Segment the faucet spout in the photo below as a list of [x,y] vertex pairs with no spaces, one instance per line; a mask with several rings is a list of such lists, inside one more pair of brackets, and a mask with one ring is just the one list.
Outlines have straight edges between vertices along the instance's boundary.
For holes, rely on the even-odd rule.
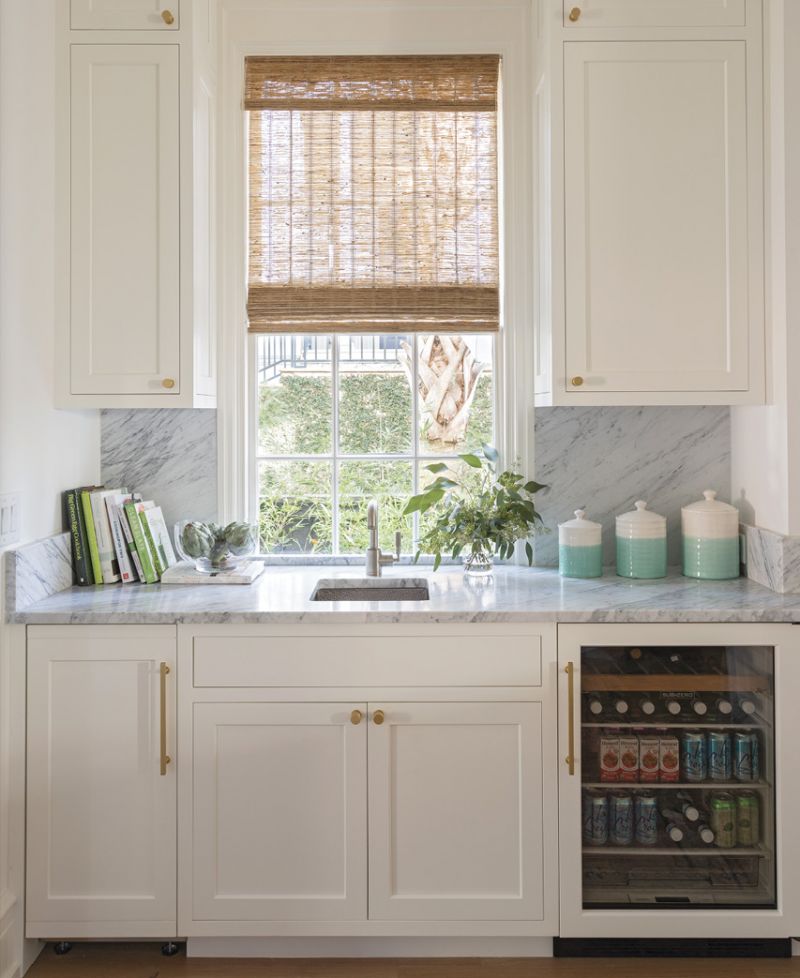
[[372,500],[368,503],[367,512],[367,525],[369,537],[368,546],[365,553],[365,572],[368,577],[380,577],[384,565],[393,563],[399,560],[400,556],[401,543],[399,530],[396,536],[396,556],[383,554],[378,544],[379,537],[378,526],[378,500]]

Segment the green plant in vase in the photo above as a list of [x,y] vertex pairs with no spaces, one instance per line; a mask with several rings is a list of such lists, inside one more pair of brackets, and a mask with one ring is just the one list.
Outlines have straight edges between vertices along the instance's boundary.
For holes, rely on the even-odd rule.
[[438,462],[424,467],[436,477],[426,489],[410,498],[404,510],[404,515],[432,512],[435,521],[421,535],[415,562],[423,552],[434,555],[434,571],[440,566],[443,554],[463,558],[465,571],[469,573],[489,573],[494,556],[504,559],[511,557],[518,541],[524,540],[529,567],[533,560],[533,550],[529,537],[543,530],[543,522],[535,507],[533,496],[545,486],[510,470],[497,473],[499,454],[491,445],[483,445],[483,458],[473,453],[462,454],[457,457],[467,466],[468,477],[461,476],[446,463]]

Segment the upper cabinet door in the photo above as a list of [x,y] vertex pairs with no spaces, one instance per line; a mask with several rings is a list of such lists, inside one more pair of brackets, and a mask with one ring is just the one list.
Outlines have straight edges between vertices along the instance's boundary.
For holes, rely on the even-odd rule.
[[71,49],[70,194],[71,251],[70,266],[71,394],[179,394],[179,286],[179,55],[177,45],[136,45],[73,45]]
[[[579,402],[581,393],[622,392],[747,391],[752,331],[760,337],[758,292],[759,230],[748,226],[748,201],[759,193],[748,172],[748,85],[745,41],[672,41],[565,43],[564,72],[566,390]],[[752,161],[755,182],[761,178],[757,160]]]
[[73,30],[86,29],[122,30],[129,29],[152,30],[177,30],[179,26],[180,0],[109,0],[71,0],[70,15],[70,25]]
[[648,27],[684,27],[743,26],[745,22],[745,0],[645,0],[563,0],[563,24],[569,28]]

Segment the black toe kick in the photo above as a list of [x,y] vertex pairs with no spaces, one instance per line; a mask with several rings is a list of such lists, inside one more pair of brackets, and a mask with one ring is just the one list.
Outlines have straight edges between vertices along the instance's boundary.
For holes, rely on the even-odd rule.
[[554,957],[561,958],[576,957],[663,957],[686,958],[790,958],[792,954],[791,939],[690,939],[554,938]]

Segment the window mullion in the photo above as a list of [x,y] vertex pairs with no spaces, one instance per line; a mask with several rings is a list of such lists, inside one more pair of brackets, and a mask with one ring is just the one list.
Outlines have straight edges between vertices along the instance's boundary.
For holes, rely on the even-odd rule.
[[[419,389],[418,372],[418,348],[419,334],[415,333],[412,336],[412,364],[411,377],[412,389],[411,394],[412,416],[412,484],[413,494],[416,495],[419,491],[419,469],[420,459],[419,430],[419,416],[418,393]],[[419,512],[412,514],[412,540],[411,552],[415,552],[419,536]]]
[[337,335],[333,334],[331,338],[332,389],[332,534],[332,551],[335,556],[340,553],[339,538],[339,412],[339,344]]

